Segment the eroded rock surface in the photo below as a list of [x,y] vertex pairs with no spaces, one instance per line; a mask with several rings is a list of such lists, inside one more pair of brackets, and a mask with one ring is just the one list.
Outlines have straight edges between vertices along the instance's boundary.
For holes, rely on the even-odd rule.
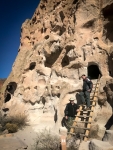
[[6,79],[0,79],[0,91],[2,87],[4,82],[5,82]]
[[89,150],[113,150],[113,146],[108,142],[99,141],[99,140],[94,139],[90,142],[89,146]]
[[[29,117],[29,123],[33,126],[35,131],[46,128],[52,129],[56,132],[58,132],[61,125],[61,120],[64,114],[64,109],[70,97],[74,96],[80,102],[78,92],[82,87],[82,82],[79,78],[82,74],[86,74],[93,79],[97,79],[101,73],[100,85],[99,104],[97,104],[93,118],[93,121],[96,126],[97,131],[103,131],[103,128],[106,122],[112,114],[112,109],[113,105],[109,104],[108,96],[103,89],[106,85],[106,81],[113,77],[112,60],[112,55],[113,33],[112,28],[113,20],[112,22],[113,14],[113,1],[111,0],[72,0],[41,0],[40,3],[31,19],[27,19],[22,25],[21,30],[21,35],[20,44],[17,57],[12,67],[12,70],[2,89],[3,95],[1,95],[2,103],[2,114],[9,115],[17,113],[27,113]],[[96,135],[100,136],[97,132]]]
[[0,148],[3,150],[11,150],[9,149],[14,150],[23,150],[27,149],[28,146],[22,141],[20,141],[22,140],[16,137],[0,137]]

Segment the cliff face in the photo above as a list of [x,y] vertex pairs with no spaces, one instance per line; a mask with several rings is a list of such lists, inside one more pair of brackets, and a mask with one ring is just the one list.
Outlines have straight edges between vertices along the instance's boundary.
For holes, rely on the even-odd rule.
[[[30,20],[27,19],[23,24],[21,28],[21,34],[20,45],[17,57],[13,65],[11,73],[6,81],[2,90],[5,94],[5,97],[2,96],[3,103],[2,108],[8,108],[8,114],[20,112],[27,112],[29,116],[30,122],[34,127],[36,123],[38,128],[43,128],[45,127],[59,129],[60,125],[61,118],[63,115],[63,111],[67,102],[70,97],[77,95],[77,91],[82,87],[82,81],[78,79],[82,74],[86,74],[93,79],[97,79],[100,73],[102,75],[101,79],[100,98],[101,106],[105,103],[106,95],[103,89],[106,83],[106,80],[113,77],[112,61],[113,41],[113,32],[112,28],[113,24],[113,0],[61,0],[41,0],[40,3],[33,16]],[[100,120],[103,120],[101,124],[104,126],[107,120],[111,114],[111,108],[107,102],[107,107],[100,112],[100,108],[99,105],[96,112],[102,115],[103,111],[106,113],[106,119],[103,115]],[[96,119],[99,120],[98,116]]]
[[5,82],[6,79],[0,79],[0,91],[2,87],[4,82]]
[[0,107],[2,104],[1,100],[2,102],[1,98],[3,95],[2,91],[2,87],[6,79],[0,79]]

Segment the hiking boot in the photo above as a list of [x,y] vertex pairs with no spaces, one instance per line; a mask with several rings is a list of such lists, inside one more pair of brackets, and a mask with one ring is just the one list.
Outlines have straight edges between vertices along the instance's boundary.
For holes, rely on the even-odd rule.
[[90,110],[90,107],[87,107],[83,110],[87,111]]

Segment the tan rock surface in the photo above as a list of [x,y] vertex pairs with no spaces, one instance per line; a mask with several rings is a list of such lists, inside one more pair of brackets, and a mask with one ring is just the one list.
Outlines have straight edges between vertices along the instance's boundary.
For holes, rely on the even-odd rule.
[[14,137],[8,137],[2,138],[4,137],[0,137],[0,149],[3,150],[20,150],[21,149],[22,150],[27,149],[28,146],[19,139],[20,138]]
[[[113,0],[102,0],[104,1],[91,0],[41,0],[33,16],[30,20],[28,19],[22,24],[21,31],[20,47],[19,48],[17,57],[12,67],[12,71],[3,86],[2,91],[3,95],[1,95],[2,100],[2,114],[9,115],[21,112],[22,113],[27,113],[29,117],[29,122],[37,132],[45,128],[54,130],[55,132],[59,132],[64,109],[70,97],[75,96],[78,102],[78,92],[82,87],[82,81],[78,79],[82,74],[86,74],[92,76],[92,78],[97,79],[100,72],[102,76],[100,80],[101,84],[99,94],[99,103],[97,104],[93,118],[93,122],[100,127],[99,131],[103,130],[104,125],[112,113],[112,106],[108,99],[106,94],[103,88],[106,86],[106,81],[113,77],[112,61],[113,55],[113,34],[112,27],[113,23],[112,19],[113,15]],[[7,109],[6,113],[3,111],[6,107]]]

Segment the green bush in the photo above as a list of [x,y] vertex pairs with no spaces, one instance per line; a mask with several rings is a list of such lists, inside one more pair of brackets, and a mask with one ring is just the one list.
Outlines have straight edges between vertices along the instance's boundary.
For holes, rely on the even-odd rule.
[[8,122],[5,126],[5,129],[7,129],[9,133],[14,133],[18,131],[18,127],[17,124],[9,123]]
[[33,150],[60,150],[60,140],[59,136],[51,134],[49,131],[45,130],[45,131],[38,133],[35,143],[32,149]]

